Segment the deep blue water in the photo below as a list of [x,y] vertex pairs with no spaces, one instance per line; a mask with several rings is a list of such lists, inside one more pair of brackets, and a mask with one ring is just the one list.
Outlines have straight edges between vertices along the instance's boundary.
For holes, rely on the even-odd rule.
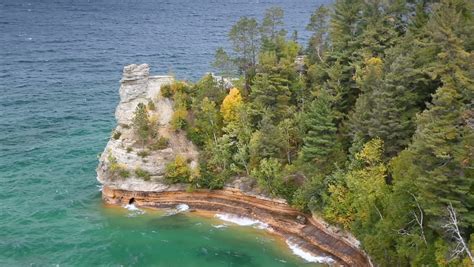
[[[214,256],[231,255],[228,261],[210,261],[206,264],[192,258],[207,258],[192,252],[204,244],[198,242],[192,246],[182,246],[182,240],[172,238],[193,228],[197,220],[208,227],[195,231],[197,240],[213,229],[206,219],[188,218],[188,228],[172,228],[166,238],[172,247],[190,252],[183,257],[190,261],[160,261],[165,255],[153,251],[157,244],[149,240],[151,231],[155,231],[154,214],[131,216],[128,211],[112,212],[101,203],[95,175],[97,156],[103,149],[115,123],[113,113],[118,100],[119,81],[123,66],[132,63],[149,63],[154,74],[174,73],[180,79],[196,80],[210,69],[215,49],[220,46],[228,47],[227,32],[240,16],[255,16],[260,18],[267,7],[280,6],[285,10],[287,31],[298,30],[302,42],[306,42],[308,34],[304,29],[314,8],[324,0],[292,0],[264,1],[170,0],[166,1],[136,0],[61,1],[55,0],[0,0],[0,265],[41,266],[56,265],[100,265],[223,266],[275,266],[271,260],[280,257],[291,267],[303,262],[267,243],[249,239],[246,246],[254,251],[246,253],[232,237],[235,233],[230,229],[219,235],[208,234],[212,244],[221,244],[222,251]],[[260,255],[262,261],[232,261],[238,253]],[[181,220],[177,218],[167,223],[174,225]]]

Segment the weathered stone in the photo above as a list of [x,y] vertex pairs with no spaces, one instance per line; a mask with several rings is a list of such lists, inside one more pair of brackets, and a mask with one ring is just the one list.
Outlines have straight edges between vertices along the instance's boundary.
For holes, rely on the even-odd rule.
[[[177,133],[171,129],[170,122],[173,112],[173,104],[171,100],[160,95],[161,86],[173,82],[173,76],[149,76],[149,66],[145,64],[138,65],[134,64],[124,67],[120,90],[120,100],[115,114],[118,125],[115,131],[121,132],[120,139],[110,139],[99,160],[99,164],[97,168],[97,178],[102,184],[125,190],[152,191],[161,191],[177,189],[181,189],[183,185],[168,185],[164,180],[166,165],[179,154],[190,160],[190,167],[197,167],[198,152],[194,145],[187,139],[183,133]],[[150,111],[150,116],[155,116],[159,119],[157,127],[159,135],[169,139],[169,144],[167,148],[155,151],[151,151],[138,142],[131,125],[136,107],[139,103],[147,104],[150,100],[155,102],[156,111]],[[118,165],[129,171],[130,177],[122,179],[113,176],[110,170],[109,154],[115,159]],[[151,175],[150,181],[145,181],[135,175],[135,171],[138,167]],[[146,150],[149,156],[143,157],[138,154]]]
[[304,225],[305,223],[306,225],[307,219],[305,216],[299,215],[296,217],[296,221],[299,223]]

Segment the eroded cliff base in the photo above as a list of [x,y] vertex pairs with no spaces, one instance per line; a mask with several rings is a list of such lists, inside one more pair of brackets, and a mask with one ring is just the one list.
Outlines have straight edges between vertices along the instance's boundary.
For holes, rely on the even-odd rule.
[[132,203],[140,207],[155,208],[173,208],[181,204],[186,204],[193,210],[209,211],[217,213],[233,214],[257,220],[268,226],[271,231],[290,241],[295,245],[315,255],[328,256],[334,260],[334,265],[355,266],[370,266],[369,260],[361,250],[327,230],[323,225],[313,218],[295,210],[286,204],[268,199],[245,194],[236,189],[212,190],[197,190],[190,192],[183,190],[155,192],[147,191],[130,191],[104,186],[102,193],[103,200],[109,204],[123,206]]

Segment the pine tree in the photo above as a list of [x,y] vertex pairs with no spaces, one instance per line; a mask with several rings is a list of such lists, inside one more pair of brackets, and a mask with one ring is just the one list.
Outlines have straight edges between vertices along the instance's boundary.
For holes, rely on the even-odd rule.
[[282,27],[284,24],[283,20],[284,16],[284,12],[282,8],[278,7],[271,7],[266,10],[265,14],[260,27],[260,30],[262,38],[262,47],[261,51],[270,51],[275,50],[277,41],[277,39],[284,37],[286,35],[286,31]]
[[440,77],[442,85],[436,92],[431,103],[428,107],[419,117],[417,123],[417,130],[410,149],[415,159],[413,163],[420,174],[415,178],[420,189],[420,199],[426,206],[426,212],[435,218],[432,227],[440,229],[438,224],[444,215],[447,206],[452,204],[454,208],[464,219],[465,225],[474,226],[474,195],[472,191],[474,183],[474,173],[471,166],[472,150],[474,143],[474,133],[472,125],[472,102],[474,91],[474,76],[472,72],[474,65],[474,53],[465,51],[463,40],[464,36],[460,34],[464,26],[473,22],[463,14],[466,8],[473,12],[473,5],[463,1],[447,0],[440,3],[428,24],[429,32],[431,36],[431,45],[438,48],[438,60],[432,64],[432,75]]
[[305,124],[306,134],[303,139],[302,154],[303,161],[316,163],[320,167],[323,163],[327,161],[329,156],[335,148],[336,140],[335,136],[337,129],[334,122],[334,116],[331,107],[330,97],[325,93],[323,93],[315,99],[311,104],[305,118]]
[[357,99],[353,112],[349,115],[350,117],[349,123],[351,128],[352,146],[354,151],[358,151],[361,147],[361,145],[371,139],[369,132],[371,113],[374,103],[373,95],[381,83],[383,72],[383,63],[381,59],[377,57],[373,57],[365,61],[366,66],[362,69],[359,69],[356,75],[356,80],[358,85],[361,89],[361,94]]
[[259,74],[255,78],[254,82],[251,88],[250,98],[251,98],[253,107],[260,116],[267,112],[276,119],[283,119],[288,116],[288,104],[290,100],[291,93],[289,89],[289,81],[283,77],[277,74]]
[[145,104],[141,103],[139,103],[136,108],[134,114],[134,116],[132,120],[132,124],[133,128],[141,141],[143,145],[147,141],[150,134],[150,122],[147,109]]
[[315,10],[311,16],[310,21],[306,28],[313,33],[310,39],[308,47],[308,54],[309,58],[312,63],[319,62],[324,62],[324,51],[327,45],[326,41],[329,21],[329,9],[322,5]]

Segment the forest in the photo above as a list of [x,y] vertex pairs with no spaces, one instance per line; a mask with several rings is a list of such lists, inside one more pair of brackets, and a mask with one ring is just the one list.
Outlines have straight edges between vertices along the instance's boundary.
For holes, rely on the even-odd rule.
[[[162,87],[161,95],[173,99],[175,111],[171,123],[174,130],[183,132],[200,150],[199,168],[191,169],[184,158],[178,157],[167,166],[166,179],[171,183],[189,183],[190,188],[222,188],[232,177],[250,177],[263,192],[273,196],[284,198],[294,207],[317,216],[354,234],[361,242],[361,246],[378,266],[474,266],[474,260],[474,11],[474,3],[469,0],[337,0],[331,5],[318,7],[309,19],[306,29],[311,33],[309,43],[298,43],[298,33],[285,31],[283,10],[278,7],[269,8],[261,21],[251,17],[241,17],[227,34],[232,50],[217,49],[213,65],[219,76],[206,75],[196,83],[180,81]],[[166,145],[166,139],[153,133],[153,123],[145,110],[155,108],[152,103],[137,106],[133,126],[139,136],[157,149]]]

